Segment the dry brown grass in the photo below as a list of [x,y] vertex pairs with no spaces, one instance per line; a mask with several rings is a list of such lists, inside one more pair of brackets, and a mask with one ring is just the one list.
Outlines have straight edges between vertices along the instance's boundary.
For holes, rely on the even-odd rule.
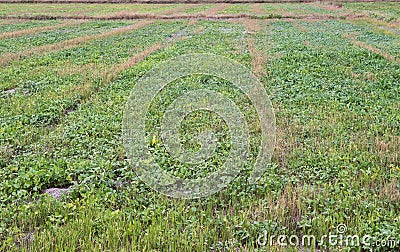
[[67,21],[60,24],[48,26],[30,28],[28,29],[20,30],[11,32],[7,32],[2,34],[0,34],[0,39],[11,38],[13,38],[25,35],[37,33],[45,31],[48,31],[66,27],[80,24],[88,21],[86,20],[79,20],[77,21]]
[[226,9],[229,5],[227,4],[217,4],[216,6],[206,11],[205,14],[209,16],[214,16],[218,14],[220,12]]
[[22,19],[4,19],[0,20],[0,25],[16,24],[17,23],[26,22],[26,20]]
[[265,13],[261,8],[262,4],[256,3],[258,4],[254,4],[253,7],[253,12],[259,15],[264,15]]
[[392,201],[396,201],[399,202],[400,200],[400,191],[398,187],[397,188],[398,180],[399,179],[393,178],[392,180],[384,182],[380,187],[379,192],[381,198],[387,198]]
[[303,198],[309,194],[309,192],[307,192],[300,186],[293,186],[289,184],[275,197],[271,195],[266,195],[263,199],[263,201],[249,209],[248,218],[255,219],[259,221],[263,221],[272,219],[277,220],[285,220],[284,226],[296,227],[299,220],[304,213],[305,209]]
[[[255,42],[254,37],[250,36],[247,40],[248,48],[250,52],[252,60],[252,70],[254,74],[258,77],[264,76],[266,75],[265,66],[266,61],[268,57],[264,51],[260,51],[255,44]],[[261,27],[259,23],[261,21],[257,20],[244,20],[244,24],[246,28],[250,33],[254,33],[260,31]]]
[[367,80],[377,81],[377,77],[373,73],[369,72],[367,72],[360,74],[352,72],[350,74],[352,78],[356,80],[356,81],[360,83]]
[[260,25],[259,20],[244,20],[243,23],[248,31],[251,33],[253,32],[257,32],[261,30],[261,26]]
[[135,23],[131,25],[124,27],[115,29],[111,31],[95,35],[90,35],[72,39],[53,44],[46,45],[33,48],[33,49],[16,53],[7,53],[3,54],[0,60],[0,66],[5,66],[14,61],[33,55],[38,55],[62,49],[66,49],[73,48],[83,43],[91,40],[100,39],[113,36],[131,31],[135,29],[139,29],[153,22],[148,20],[144,20]]
[[192,25],[193,25],[199,21],[195,19],[190,19],[192,20],[189,20],[188,24],[191,26]]
[[268,57],[265,53],[259,50],[258,49],[255,45],[254,39],[255,38],[251,37],[247,39],[249,49],[251,54],[252,60],[252,70],[254,74],[258,77],[264,76],[266,75],[265,66],[266,61]]
[[399,162],[400,158],[400,136],[394,136],[394,135],[386,139],[382,139],[382,137],[375,137],[375,139],[374,144],[372,149],[370,149],[370,152],[376,156],[381,160],[386,160],[386,162],[389,162],[394,163]]
[[314,5],[318,7],[326,10],[335,11],[343,9],[343,5],[339,3],[327,2],[323,3],[325,2],[322,2],[318,3],[313,3]]
[[[282,117],[277,120],[278,123],[276,129],[276,142],[274,151],[272,159],[279,164],[279,168],[286,169],[287,167],[287,161],[293,158],[294,152],[295,150],[301,148],[297,141],[299,133],[301,127],[297,124],[293,122],[292,118],[288,117]],[[274,103],[274,110],[276,114],[279,114],[281,110],[284,110],[279,103]]]

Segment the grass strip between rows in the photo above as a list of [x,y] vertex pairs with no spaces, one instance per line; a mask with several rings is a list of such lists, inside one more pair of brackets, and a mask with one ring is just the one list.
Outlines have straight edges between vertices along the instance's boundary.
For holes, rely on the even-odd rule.
[[131,31],[145,26],[151,23],[153,21],[145,20],[144,21],[140,21],[131,25],[120,28],[115,29],[111,31],[99,34],[80,37],[71,39],[57,43],[37,47],[30,50],[20,52],[16,53],[5,53],[0,60],[0,66],[4,67],[14,61],[22,59],[30,56],[44,54],[52,51],[63,50],[73,48],[85,42],[92,40],[101,39],[113,36]]
[[88,21],[84,20],[77,20],[75,21],[67,21],[60,24],[54,25],[46,26],[31,28],[9,32],[4,33],[0,35],[0,39],[21,37],[20,36],[32,34],[40,32],[53,30],[61,28],[68,27],[72,25],[78,25]]

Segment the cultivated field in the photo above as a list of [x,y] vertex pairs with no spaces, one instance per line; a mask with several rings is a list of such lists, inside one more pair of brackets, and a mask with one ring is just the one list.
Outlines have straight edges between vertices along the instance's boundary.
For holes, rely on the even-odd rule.
[[[0,251],[281,251],[368,251],[400,251],[400,3],[317,3],[173,4],[124,4],[0,3]],[[276,116],[276,145],[271,164],[262,178],[255,184],[247,183],[248,169],[244,169],[239,177],[225,189],[207,198],[192,200],[171,199],[152,190],[137,177],[125,155],[121,128],[125,104],[138,79],[154,66],[168,59],[190,53],[211,53],[232,59],[249,68],[261,81],[271,100]],[[211,158],[193,167],[173,160],[165,150],[159,135],[160,124],[165,108],[185,92],[202,88],[214,90],[227,96],[244,112],[250,133],[250,156],[247,168],[254,162],[260,141],[260,127],[254,107],[246,96],[228,82],[216,77],[196,74],[176,80],[160,93],[151,105],[146,124],[150,150],[162,168],[178,176],[190,178],[205,176],[222,165],[228,157],[230,137],[226,124],[219,116],[209,111],[194,112],[184,120],[180,130],[187,148],[195,150],[199,145],[191,140],[202,130],[213,130],[218,137],[217,151]],[[359,245],[355,244],[321,242],[329,234],[357,235],[370,237],[369,241]],[[308,246],[286,238],[287,247],[277,243],[279,235],[299,237],[315,235],[316,243]]]

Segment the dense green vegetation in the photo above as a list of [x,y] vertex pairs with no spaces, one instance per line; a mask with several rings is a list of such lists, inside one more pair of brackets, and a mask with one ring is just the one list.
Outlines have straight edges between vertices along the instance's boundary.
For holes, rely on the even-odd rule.
[[60,23],[59,21],[55,20],[44,20],[40,21],[36,20],[31,20],[33,21],[23,22],[18,22],[14,24],[10,25],[11,24],[6,22],[0,23],[0,31],[2,34],[6,32],[11,32],[26,29],[43,26],[50,25],[52,25]]
[[[13,61],[0,69],[0,250],[62,251],[66,250],[125,251],[302,251],[301,246],[280,246],[257,243],[260,235],[313,235],[320,241],[324,235],[337,234],[337,225],[346,224],[346,235],[371,236],[370,243],[359,246],[317,244],[312,248],[333,251],[362,250],[383,251],[399,251],[400,243],[381,245],[377,243],[387,240],[400,241],[400,28],[394,19],[400,18],[397,13],[383,3],[351,3],[344,6],[353,10],[379,10],[381,16],[352,20],[252,20],[252,30],[241,21],[191,20],[156,21],[143,27],[95,40],[84,41],[71,48],[63,48]],[[246,168],[229,187],[210,197],[193,200],[172,199],[155,192],[137,178],[125,155],[121,129],[124,107],[131,91],[139,79],[154,66],[176,56],[195,52],[221,55],[239,62],[250,69],[259,55],[263,59],[261,80],[275,108],[277,127],[277,143],[271,165],[257,184],[248,184]],[[162,168],[181,177],[203,176],[216,169],[226,160],[230,137],[225,123],[215,114],[208,112],[193,113],[182,123],[181,132],[187,148],[195,150],[198,146],[192,139],[200,129],[213,130],[219,138],[217,154],[194,168],[171,160],[158,137],[161,119],[166,106],[186,91],[205,88],[220,92],[234,101],[245,114],[251,134],[249,168],[258,150],[259,138],[257,115],[248,98],[227,81],[204,75],[193,75],[175,81],[159,94],[150,109],[146,126],[149,136],[149,147]],[[90,21],[78,25],[0,40],[0,52],[10,54],[82,36],[101,33],[141,21]],[[59,21],[26,21],[0,25],[0,33],[56,24]],[[130,67],[124,67],[124,62],[158,44],[164,46]],[[325,13],[319,6],[282,4],[275,7],[309,11],[316,14]],[[70,192],[57,199],[42,192],[49,188],[68,188]],[[218,12],[242,13],[253,10],[253,5],[239,5]],[[19,9],[29,10],[28,5],[10,5],[0,13],[6,16]],[[186,8],[187,13],[207,11],[216,6]],[[95,12],[110,12],[107,4]],[[122,10],[123,6],[113,5],[114,10]]]

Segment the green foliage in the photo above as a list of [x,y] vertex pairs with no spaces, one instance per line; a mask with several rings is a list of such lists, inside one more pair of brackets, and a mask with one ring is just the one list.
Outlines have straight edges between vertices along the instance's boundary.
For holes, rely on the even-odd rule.
[[[1,107],[0,116],[0,232],[1,250],[29,250],[60,251],[64,250],[129,251],[282,250],[278,247],[259,247],[256,240],[264,231],[274,235],[313,234],[319,238],[335,231],[338,224],[346,224],[348,234],[369,235],[376,241],[386,238],[400,239],[399,200],[400,181],[399,144],[400,73],[398,63],[389,61],[380,55],[356,46],[343,34],[358,31],[358,39],[387,51],[398,57],[398,35],[380,34],[364,25],[337,21],[301,22],[295,23],[281,20],[270,23],[254,34],[249,34],[241,24],[217,21],[199,21],[190,27],[186,21],[158,22],[137,30],[96,41],[89,41],[77,47],[20,60],[0,70]],[[125,157],[121,136],[121,125],[124,105],[137,80],[153,66],[175,56],[188,53],[203,52],[226,56],[250,67],[252,59],[247,45],[250,35],[254,38],[256,48],[269,56],[265,66],[266,74],[261,79],[275,107],[278,129],[278,145],[271,165],[257,184],[248,184],[245,171],[226,189],[210,197],[199,200],[174,200],[158,194],[138,179]],[[157,134],[165,106],[184,92],[200,88],[209,88],[222,93],[234,101],[245,114],[251,130],[251,164],[260,141],[255,111],[246,97],[226,81],[209,76],[192,75],[172,83],[156,97],[148,116],[149,146],[164,168],[181,176],[203,176],[220,165],[229,151],[229,135],[224,121],[213,113],[200,112],[188,116],[181,126],[182,139],[190,140],[201,129],[213,129],[219,137],[219,152],[194,172],[187,166],[176,164],[163,150]],[[157,43],[165,43],[166,47],[126,70],[109,83],[102,82],[102,72]],[[70,188],[70,192],[57,200],[41,192],[50,187]],[[119,21],[97,21],[89,23],[108,28],[124,25]],[[372,242],[364,248],[376,251],[396,251],[399,247],[378,247]],[[186,40],[170,42],[178,33],[186,35]],[[187,147],[197,149],[196,142],[185,141]],[[318,249],[338,250],[343,248],[325,246]],[[81,35],[76,29],[70,36]],[[287,247],[295,252],[302,248]],[[86,84],[89,91],[81,91]]]
[[38,27],[54,25],[61,23],[59,20],[31,20],[33,21],[20,22],[16,21],[15,23],[11,22],[11,24],[7,23],[0,23],[0,34],[8,32],[12,32],[27,29]]

